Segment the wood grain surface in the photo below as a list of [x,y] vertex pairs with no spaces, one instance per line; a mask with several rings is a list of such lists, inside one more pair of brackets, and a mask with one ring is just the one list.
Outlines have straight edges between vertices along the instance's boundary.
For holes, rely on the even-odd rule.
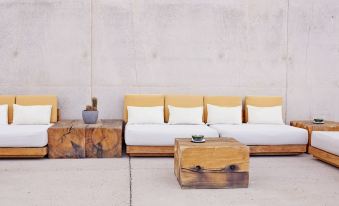
[[64,120],[57,123],[48,130],[48,138],[49,158],[98,158],[121,157],[122,149],[122,120],[101,120],[96,124],[84,124],[82,120]]
[[42,158],[46,156],[47,154],[47,147],[42,147],[40,148],[0,148],[0,158]]
[[309,148],[310,155],[311,154],[316,158],[320,160],[335,166],[335,167],[339,167],[339,156],[336,155],[325,151],[311,146]]
[[248,187],[249,179],[249,148],[232,138],[208,138],[205,143],[192,143],[190,138],[181,138],[175,140],[174,168],[174,172],[182,188],[241,188]]

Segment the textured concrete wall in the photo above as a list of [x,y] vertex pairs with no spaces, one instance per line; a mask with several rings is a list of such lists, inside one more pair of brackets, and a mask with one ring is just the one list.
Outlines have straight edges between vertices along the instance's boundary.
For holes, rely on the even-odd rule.
[[52,93],[59,96],[63,118],[79,118],[83,107],[88,103],[91,95],[99,97],[99,109],[103,118],[121,118],[124,93],[196,94],[209,95],[279,95],[284,96],[287,120],[309,118],[318,113],[328,119],[339,120],[339,1],[335,0],[216,0],[212,1],[178,0],[91,0],[1,0],[0,5],[0,94]]
[[90,97],[91,83],[91,29],[90,0],[72,0],[68,1],[58,0],[0,0],[0,94],[54,94],[58,95],[63,117],[80,117],[81,109],[87,102]]

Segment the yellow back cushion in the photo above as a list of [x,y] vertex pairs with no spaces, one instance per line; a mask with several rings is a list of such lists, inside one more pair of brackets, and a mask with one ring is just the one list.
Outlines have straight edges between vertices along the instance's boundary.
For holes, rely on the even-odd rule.
[[[203,107],[203,96],[195,96],[177,95],[167,95],[169,96],[165,96],[165,122],[168,122],[169,118],[169,112],[168,105],[174,106],[177,107]],[[203,120],[203,117],[202,118]]]
[[8,123],[12,123],[13,121],[13,105],[15,102],[15,96],[9,95],[0,95],[0,105],[5,104],[9,105],[8,106]]
[[242,104],[242,97],[236,96],[205,96],[204,99],[204,117],[205,123],[207,122],[208,112],[207,108],[207,104],[216,105],[216,106],[231,107],[241,106]]
[[279,106],[283,104],[283,100],[282,97],[278,96],[246,96],[245,99],[245,124],[248,120],[248,114],[247,105],[249,105],[259,107],[266,107]]
[[51,123],[54,123],[58,121],[58,116],[57,112],[58,106],[57,98],[56,96],[34,95],[18,95],[20,96],[16,96],[16,104],[21,105],[27,106],[38,105],[52,105],[51,119]]
[[124,99],[124,107],[123,118],[125,123],[129,122],[128,121],[128,113],[127,106],[147,107],[158,106],[164,106],[164,96],[162,95],[146,95],[133,94],[129,95],[126,95]]

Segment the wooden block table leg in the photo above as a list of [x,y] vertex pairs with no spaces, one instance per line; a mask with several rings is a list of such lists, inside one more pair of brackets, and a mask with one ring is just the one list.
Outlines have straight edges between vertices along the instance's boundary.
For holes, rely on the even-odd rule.
[[87,128],[86,131],[86,157],[93,158],[104,158],[117,157],[121,157],[122,153],[121,142],[121,131],[116,131],[115,129],[109,128]]
[[59,121],[48,130],[48,138],[49,158],[83,158],[87,157],[92,158],[98,158],[121,157],[122,149],[122,120],[101,120],[94,124],[84,124],[82,120],[65,120],[63,121]]
[[83,129],[74,128],[71,126],[68,128],[61,128],[53,127],[49,128],[48,133],[49,138],[48,142],[48,146],[49,150],[48,155],[49,158],[85,158],[85,139],[83,138],[85,134],[85,130]]
[[249,148],[246,146],[231,138],[208,138],[205,143],[199,144],[191,143],[190,138],[178,138],[175,142],[174,172],[177,177],[179,183],[182,188],[247,188],[249,183]]

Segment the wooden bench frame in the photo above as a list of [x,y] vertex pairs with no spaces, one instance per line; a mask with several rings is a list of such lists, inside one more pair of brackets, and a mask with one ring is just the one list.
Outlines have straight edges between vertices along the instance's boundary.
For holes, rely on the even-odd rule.
[[48,150],[46,145],[45,147],[35,148],[0,148],[0,158],[41,158],[45,157],[48,153]]
[[149,157],[156,156],[170,156],[170,157],[174,156],[174,146],[126,146],[126,153],[130,156],[151,156]]
[[[307,145],[250,145],[250,155],[295,155],[302,154],[306,152]],[[174,156],[174,146],[126,146],[126,153],[130,156],[147,156],[151,157],[154,156]]]
[[309,146],[309,150],[308,148],[309,153],[313,155],[313,157],[327,163],[339,168],[339,156],[325,151],[312,146]]

